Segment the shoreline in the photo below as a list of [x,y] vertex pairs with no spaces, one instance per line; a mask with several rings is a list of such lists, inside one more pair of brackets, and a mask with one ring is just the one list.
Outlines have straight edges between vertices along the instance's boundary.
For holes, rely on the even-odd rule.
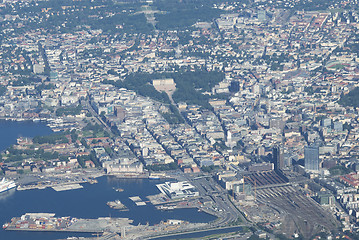
[[47,123],[49,120],[46,118],[23,118],[7,117],[0,117],[0,121],[5,121],[22,122],[38,122]]
[[[119,234],[122,228],[118,228],[118,226],[125,226],[129,223],[123,218],[115,218],[101,217],[97,219],[76,218],[78,219],[67,227],[60,229],[49,229],[46,227],[40,226],[44,220],[39,220],[38,226],[30,228],[31,222],[27,223],[28,219],[24,218],[22,223],[12,219],[12,225],[7,227],[5,231],[9,231],[17,232],[15,231],[28,232],[34,232],[75,233],[100,233],[104,232],[103,229],[107,229],[106,224],[111,230],[111,232]],[[218,218],[218,216],[212,214],[204,209],[200,210],[209,215],[214,216],[215,219],[211,220],[208,222],[188,222],[184,220],[178,220],[183,223],[178,226],[175,224],[171,224],[167,223],[158,225],[156,224],[150,226],[141,224],[139,226],[130,224],[128,235],[139,236],[139,239],[147,239],[147,237],[156,237],[169,233],[165,231],[174,231],[174,233],[182,228],[186,229],[182,233],[196,229],[201,228],[204,230],[214,226]],[[141,231],[148,231],[152,234],[148,235],[142,235]],[[72,222],[71,217],[63,217],[68,221]],[[196,207],[183,207],[186,208],[190,208],[197,209],[199,212],[200,209]],[[37,213],[28,213],[32,215]],[[120,224],[111,224],[117,222]],[[176,208],[179,210],[183,208]],[[59,220],[59,217],[55,218]],[[54,227],[56,225],[52,223]],[[107,175],[104,174],[103,177]]]
[[[117,179],[140,179],[157,180],[155,181],[162,180],[166,180],[173,179],[173,177],[169,176],[161,176],[157,178],[152,178],[147,174],[142,174],[138,175],[130,174],[125,175],[121,174],[117,175],[118,174],[108,174],[99,172],[91,176],[87,175],[85,176],[90,176],[85,179],[81,180],[76,180],[72,181],[68,179],[65,180],[67,181],[55,183],[48,183],[50,182],[44,183],[44,181],[31,182],[33,183],[28,185],[24,184],[18,184],[16,188],[17,191],[24,191],[38,189],[42,190],[48,188],[61,187],[69,185],[78,184],[85,184],[83,183],[96,184],[97,182],[97,178],[105,176],[109,177],[113,177]],[[18,178],[29,176],[31,176],[31,174],[29,175],[23,175]],[[73,189],[68,189],[71,190],[75,190],[75,188]],[[48,176],[51,177],[51,175]]]
[[6,229],[5,227],[5,231],[14,231],[31,232],[57,232],[74,233],[87,233],[92,234],[99,233],[99,232],[87,230],[71,230],[61,229],[63,230],[57,229],[26,229],[16,228],[10,227],[12,228],[7,227]]

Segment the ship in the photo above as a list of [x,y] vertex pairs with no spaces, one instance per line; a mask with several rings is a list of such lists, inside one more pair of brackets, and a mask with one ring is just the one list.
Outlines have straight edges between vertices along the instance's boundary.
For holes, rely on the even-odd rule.
[[3,192],[4,192],[16,187],[16,186],[15,182],[11,180],[6,180],[4,177],[0,182],[0,193]]

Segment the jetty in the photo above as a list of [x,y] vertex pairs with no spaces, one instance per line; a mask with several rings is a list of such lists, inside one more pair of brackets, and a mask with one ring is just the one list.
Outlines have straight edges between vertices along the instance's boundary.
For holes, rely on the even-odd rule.
[[128,208],[122,203],[121,202],[120,200],[114,200],[116,201],[111,201],[107,202],[107,205],[111,208],[120,210],[124,210]]
[[147,204],[138,196],[132,196],[134,197],[129,197],[129,199],[133,201],[136,205],[137,206],[144,206]]

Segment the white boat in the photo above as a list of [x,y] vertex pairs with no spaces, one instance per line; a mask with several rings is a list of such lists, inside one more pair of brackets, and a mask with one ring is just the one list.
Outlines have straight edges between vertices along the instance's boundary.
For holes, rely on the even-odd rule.
[[0,182],[0,193],[3,192],[4,192],[16,187],[16,186],[15,182],[11,180],[6,180],[4,177]]
[[151,180],[159,180],[160,178],[160,176],[152,174],[150,174],[148,178]]

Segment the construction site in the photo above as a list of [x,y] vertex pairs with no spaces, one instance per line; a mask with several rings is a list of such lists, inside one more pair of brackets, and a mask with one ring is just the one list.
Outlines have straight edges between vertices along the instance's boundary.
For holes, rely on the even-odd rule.
[[329,231],[336,228],[340,225],[331,214],[326,211],[316,202],[311,197],[306,195],[299,185],[288,181],[280,172],[272,171],[263,171],[249,174],[243,177],[242,184],[238,186],[233,195],[238,205],[244,212],[247,218],[254,222],[262,224],[269,230],[277,231],[282,233],[287,237],[291,237],[300,235],[307,239],[321,231]]

